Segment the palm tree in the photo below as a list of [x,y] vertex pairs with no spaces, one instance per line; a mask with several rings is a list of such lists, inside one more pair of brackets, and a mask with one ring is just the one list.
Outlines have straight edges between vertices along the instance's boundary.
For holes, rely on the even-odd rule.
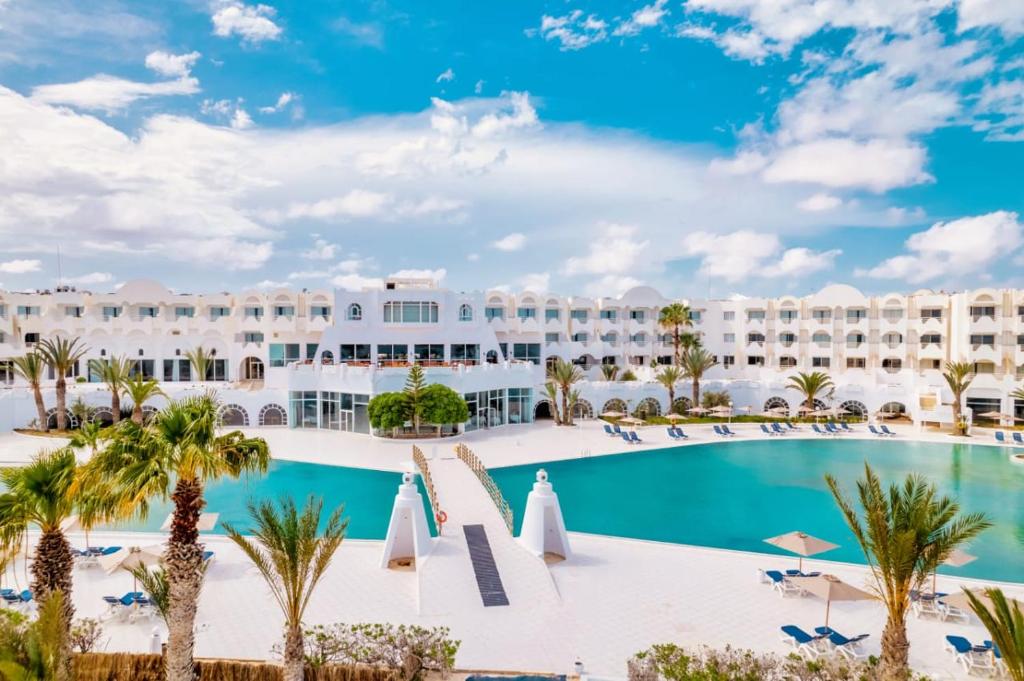
[[328,567],[346,532],[348,521],[341,518],[342,507],[337,508],[328,518],[323,531],[319,532],[323,500],[310,497],[301,513],[291,498],[284,498],[276,506],[268,501],[248,505],[254,527],[249,530],[254,537],[248,539],[232,526],[225,524],[225,532],[253,563],[262,575],[285,616],[285,629],[283,655],[284,681],[302,681],[304,676],[304,646],[302,619],[316,587]]
[[952,362],[946,361],[943,376],[953,395],[952,409],[954,424],[954,435],[966,435],[966,423],[962,416],[962,397],[972,382],[974,377],[973,365],[968,362]]
[[166,396],[155,379],[143,377],[141,371],[137,371],[134,377],[124,383],[123,396],[131,401],[133,405],[131,419],[136,425],[143,425],[143,406],[149,400],[157,396]]
[[549,381],[544,386],[545,395],[551,406],[553,419],[556,425],[560,425],[561,423],[560,413],[558,407],[558,402],[559,398],[558,393],[558,388],[554,383]]
[[668,395],[668,412],[671,413],[675,402],[675,386],[684,376],[684,371],[677,366],[671,365],[664,367],[654,378],[667,389]]
[[984,591],[993,606],[991,611],[971,590],[965,590],[973,610],[988,631],[994,644],[998,649],[1010,678],[1014,681],[1024,681],[1024,616],[1018,603],[1008,601],[1001,589],[990,588]]
[[109,480],[122,507],[146,516],[151,498],[170,498],[174,506],[172,524],[165,557],[169,585],[170,603],[167,622],[169,634],[166,661],[167,681],[194,681],[194,622],[202,579],[202,552],[197,525],[204,504],[203,493],[205,484],[226,476],[238,478],[245,472],[265,472],[269,464],[269,450],[263,438],[247,438],[239,430],[218,436],[216,429],[220,404],[213,391],[201,395],[173,401],[144,428],[133,421],[120,424],[113,434],[111,442],[86,465],[86,480]]
[[602,376],[604,380],[610,382],[615,381],[619,371],[619,366],[612,364],[603,364],[601,367]]
[[46,364],[54,371],[56,379],[56,419],[57,431],[67,431],[66,390],[67,390],[66,377],[86,353],[88,348],[80,344],[80,338],[69,339],[58,337],[54,339],[44,339],[37,345],[37,351],[42,357]]
[[679,366],[681,360],[681,329],[692,327],[692,323],[689,306],[682,303],[672,303],[660,309],[658,322],[659,326],[671,331],[674,350],[674,363]]
[[0,677],[10,681],[48,681],[68,678],[70,658],[69,654],[70,648],[69,633],[63,625],[64,595],[56,591],[39,609],[37,619],[22,630],[22,645],[25,652],[24,660],[18,660],[6,655],[0,662]]
[[936,488],[919,475],[908,475],[902,486],[893,484],[886,491],[871,467],[865,462],[865,476],[857,485],[863,520],[840,490],[838,481],[828,474],[826,481],[848,525],[860,545],[872,572],[876,594],[887,608],[887,620],[881,639],[881,678],[885,681],[906,681],[909,677],[908,657],[909,645],[906,633],[906,615],[910,605],[910,592],[920,587],[957,546],[969,540],[991,525],[983,514],[960,514],[959,504],[951,498],[938,496]]
[[569,362],[556,357],[553,364],[548,369],[547,376],[548,382],[554,384],[561,393],[561,421],[559,425],[573,425],[573,420],[569,405],[569,395],[573,385],[584,379],[583,371],[577,366]]
[[683,371],[683,377],[692,380],[692,402],[694,406],[700,405],[700,381],[705,373],[718,363],[713,354],[698,346],[688,349],[682,356],[681,367]]
[[804,402],[807,409],[813,411],[815,407],[815,402],[818,395],[824,393],[828,396],[832,394],[835,386],[829,375],[824,372],[817,371],[809,373],[800,372],[788,378],[787,388],[797,390],[804,396]]
[[207,380],[214,357],[212,353],[207,353],[204,348],[201,346],[185,353],[188,360],[193,371],[194,380],[201,382]]
[[120,397],[125,385],[130,379],[132,371],[136,366],[136,362],[124,356],[113,356],[107,360],[94,359],[89,361],[89,372],[104,382],[111,393],[111,408],[113,423],[118,423],[120,419]]
[[45,363],[42,357],[35,351],[22,356],[12,358],[13,365],[17,374],[27,381],[32,389],[37,411],[38,429],[43,432],[48,432],[48,421],[45,404],[42,396],[41,385]]

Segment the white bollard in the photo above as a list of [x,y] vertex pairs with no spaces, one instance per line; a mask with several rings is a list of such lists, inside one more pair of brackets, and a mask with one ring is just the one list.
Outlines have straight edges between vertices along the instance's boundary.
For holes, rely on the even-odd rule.
[[151,635],[149,647],[149,652],[152,654],[162,654],[162,639],[159,627],[154,627]]
[[518,539],[521,545],[536,556],[543,557],[549,554],[567,559],[571,558],[571,551],[558,498],[548,480],[548,475],[544,469],[539,469],[536,475],[536,481],[528,496],[520,535]]
[[433,547],[425,513],[423,499],[414,482],[414,473],[405,472],[394,503],[381,561],[381,567],[410,565],[415,569],[415,563],[428,555]]

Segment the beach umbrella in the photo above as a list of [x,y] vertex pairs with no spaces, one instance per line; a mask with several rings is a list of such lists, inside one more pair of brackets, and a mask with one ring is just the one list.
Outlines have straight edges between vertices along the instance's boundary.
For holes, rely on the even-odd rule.
[[794,531],[785,534],[765,539],[765,542],[800,556],[799,568],[802,572],[802,557],[807,557],[835,549],[839,546],[799,531]]
[[676,421],[685,419],[685,417],[681,415],[677,414],[673,412],[666,415],[665,418],[674,423]]
[[789,411],[788,407],[781,406],[777,406],[771,408],[766,411],[772,414],[777,414],[788,415]]
[[619,423],[630,425],[643,425],[645,422],[641,419],[632,416],[628,416],[621,419]]
[[700,406],[696,406],[691,408],[687,410],[686,409],[687,413],[696,414],[707,414],[710,410],[706,408]]
[[[954,549],[946,559],[941,563],[951,567],[958,568],[975,561],[977,557],[962,550],[958,549]],[[937,575],[937,571],[933,573],[932,593],[936,593]]]
[[877,411],[874,415],[877,418],[892,418],[898,415],[894,412]]
[[621,418],[627,415],[625,413],[613,410],[600,413],[600,417],[605,418]]
[[725,406],[717,406],[709,410],[713,413],[718,414],[728,414],[732,412],[732,408]]
[[[200,532],[206,532],[211,531],[216,527],[219,517],[219,513],[201,513],[197,523],[197,530]],[[170,513],[161,526],[161,531],[169,531],[173,523],[173,513]]]
[[814,413],[815,409],[809,407],[804,404],[799,407],[797,411],[801,414]]
[[876,598],[871,594],[844,582],[834,575],[819,575],[806,577],[794,577],[788,578],[803,590],[826,600],[825,628],[829,625],[830,606],[832,601],[849,601],[872,600]]
[[[946,596],[941,599],[944,604],[968,611],[972,611],[970,602],[965,591]],[[990,597],[986,594],[987,588],[971,589],[972,594],[978,598],[989,610],[993,609],[994,604]],[[1015,604],[1024,611],[1024,602],[1006,596],[1011,612]]]
[[[164,549],[163,545],[150,545],[152,546],[140,547],[136,546],[123,548],[109,555],[99,557],[99,566],[109,575],[120,569],[131,571],[140,566],[147,568],[160,564],[163,558]],[[137,590],[137,579],[133,576],[133,591]]]

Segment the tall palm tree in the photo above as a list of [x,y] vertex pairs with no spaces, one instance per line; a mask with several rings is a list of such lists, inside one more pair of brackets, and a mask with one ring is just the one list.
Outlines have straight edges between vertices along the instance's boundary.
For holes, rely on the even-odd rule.
[[251,539],[244,536],[232,526],[225,524],[225,532],[253,563],[262,575],[285,616],[285,629],[283,655],[284,681],[302,681],[304,677],[304,643],[302,627],[303,616],[315,589],[328,567],[346,532],[348,521],[341,518],[342,508],[337,508],[328,518],[323,531],[319,531],[323,500],[310,497],[301,513],[291,498],[283,498],[276,507],[272,502],[249,503],[249,511],[254,527],[250,528]]
[[692,327],[692,323],[689,306],[682,303],[672,303],[660,309],[658,323],[663,328],[671,332],[674,350],[674,363],[679,366],[681,360],[681,329]]
[[831,395],[834,390],[835,386],[829,375],[824,372],[817,371],[809,373],[800,372],[788,378],[787,388],[799,391],[804,397],[804,403],[808,410],[815,410],[815,401],[820,394]]
[[66,392],[67,388],[66,377],[73,369],[88,350],[87,346],[82,345],[79,338],[72,339],[58,337],[51,339],[44,339],[37,345],[37,351],[49,367],[54,371],[56,380],[55,386],[56,392],[56,420],[57,430],[62,431],[67,430]]
[[604,380],[610,382],[615,381],[619,371],[619,367],[614,364],[603,364],[601,367],[602,376]]
[[544,389],[545,395],[551,406],[553,419],[556,425],[561,425],[561,419],[558,404],[559,399],[558,388],[554,383],[550,381],[544,384]]
[[208,353],[202,346],[196,348],[185,353],[193,372],[193,380],[200,382],[207,380],[214,357],[212,353]]
[[684,378],[684,371],[677,366],[671,365],[665,367],[654,377],[658,382],[667,389],[668,395],[668,408],[667,413],[671,413],[675,402],[675,387],[678,382]]
[[38,429],[43,432],[48,432],[48,421],[45,404],[41,390],[41,385],[45,363],[42,357],[34,351],[22,356],[14,357],[12,361],[16,373],[29,383],[32,390],[37,411]]
[[121,393],[131,376],[132,371],[136,366],[136,362],[124,356],[113,356],[106,360],[95,359],[89,360],[89,372],[104,382],[111,393],[111,408],[113,423],[118,423],[120,419],[120,401]]
[[893,484],[886,491],[870,466],[865,463],[865,478],[856,483],[863,519],[840,489],[838,481],[830,475],[825,476],[827,483],[848,525],[860,545],[872,572],[876,594],[886,607],[887,619],[881,641],[881,678],[885,681],[906,681],[909,677],[909,643],[906,633],[906,616],[910,606],[910,592],[920,587],[957,546],[969,540],[991,525],[983,514],[961,514],[958,503],[951,498],[938,496],[936,488],[917,475],[908,475],[902,486]]
[[943,376],[953,395],[952,409],[954,424],[954,434],[959,435],[966,435],[966,423],[962,416],[962,397],[972,382],[974,377],[973,365],[968,362],[954,362],[946,361]]
[[136,425],[143,425],[143,407],[147,401],[158,396],[166,396],[155,379],[143,377],[142,372],[138,371],[135,376],[125,382],[123,388],[123,397],[127,398],[133,404],[131,419]]
[[984,591],[993,605],[991,610],[970,590],[965,591],[972,609],[989,632],[992,641],[998,649],[1011,681],[1024,681],[1024,616],[1018,603],[1008,601],[1001,589],[989,588]]
[[266,442],[260,438],[247,438],[238,430],[218,436],[216,429],[220,404],[213,391],[171,402],[144,428],[133,421],[120,424],[113,434],[111,442],[86,465],[86,480],[109,480],[123,509],[131,509],[144,517],[148,512],[150,498],[171,498],[174,506],[171,530],[165,554],[170,596],[166,666],[168,681],[194,681],[194,622],[202,579],[202,547],[199,542],[198,521],[204,504],[204,485],[225,476],[236,478],[247,472],[266,472],[270,457]]
[[717,364],[714,355],[699,346],[695,346],[688,349],[682,356],[681,367],[683,371],[683,377],[692,380],[692,402],[695,407],[700,405],[700,382],[705,372],[709,370]]
[[548,370],[547,375],[548,382],[554,384],[561,393],[561,421],[559,425],[573,425],[572,413],[569,408],[569,396],[573,385],[583,380],[584,375],[581,369],[572,363],[555,357],[555,360]]

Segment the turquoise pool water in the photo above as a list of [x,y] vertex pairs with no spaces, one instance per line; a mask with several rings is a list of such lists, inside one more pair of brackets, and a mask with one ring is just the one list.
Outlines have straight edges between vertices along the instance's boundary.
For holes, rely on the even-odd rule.
[[[918,472],[958,499],[964,510],[986,512],[995,524],[967,548],[980,559],[962,568],[941,570],[950,574],[1024,583],[1024,466],[1008,462],[1008,450],[989,446],[930,444],[898,441],[780,440],[742,441],[645,451],[490,470],[514,509],[517,527],[537,468],[545,467],[559,497],[568,530],[574,531],[750,551],[783,553],[764,543],[762,539],[797,529],[842,545],[821,559],[864,563],[864,559],[825,485],[824,474],[833,473],[852,495],[866,459],[885,481],[900,480],[909,472]],[[789,567],[788,561],[780,559],[776,565]]]
[[[291,494],[300,506],[310,494],[324,497],[324,520],[337,505],[344,504],[344,516],[349,518],[347,537],[358,539],[383,539],[386,533],[394,498],[401,480],[401,473],[273,460],[265,476],[249,476],[236,480],[220,480],[209,485],[205,490],[206,510],[220,514],[219,522],[228,522],[242,529],[248,527],[247,502],[251,499],[276,499],[285,494]],[[118,527],[137,531],[158,531],[171,510],[171,503],[155,503],[146,522],[135,521]],[[224,533],[219,524],[213,533]],[[428,509],[428,522],[433,522]]]

